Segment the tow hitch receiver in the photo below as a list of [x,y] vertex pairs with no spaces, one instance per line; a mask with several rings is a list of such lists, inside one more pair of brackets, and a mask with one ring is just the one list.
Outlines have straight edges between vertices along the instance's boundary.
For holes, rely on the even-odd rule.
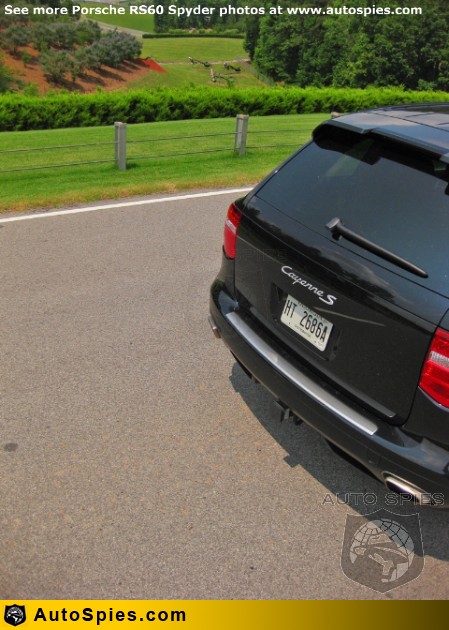
[[297,425],[301,424],[302,420],[292,412],[290,408],[289,408],[280,401],[273,399],[271,402],[271,414],[274,419],[282,422],[285,420],[292,420]]

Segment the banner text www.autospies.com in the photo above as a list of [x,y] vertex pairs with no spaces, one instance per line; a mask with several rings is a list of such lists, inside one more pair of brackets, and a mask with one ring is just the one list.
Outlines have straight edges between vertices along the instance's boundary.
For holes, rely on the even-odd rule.
[[145,622],[166,622],[182,622],[186,621],[186,615],[185,611],[154,611],[150,610],[140,616],[134,611],[129,611],[115,610],[111,608],[108,610],[97,610],[87,607],[80,611],[74,610],[69,611],[65,608],[58,610],[50,610],[46,611],[42,608],[38,608],[33,621],[52,622],[75,622],[79,621],[90,622],[94,622],[98,626],[104,622],[138,621]]

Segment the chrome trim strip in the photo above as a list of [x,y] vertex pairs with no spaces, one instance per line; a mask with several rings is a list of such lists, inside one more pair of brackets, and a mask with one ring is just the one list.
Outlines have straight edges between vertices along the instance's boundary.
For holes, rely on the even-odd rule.
[[378,429],[376,424],[363,416],[315,383],[308,377],[277,353],[258,335],[249,327],[237,313],[231,312],[226,315],[227,320],[242,336],[252,348],[280,373],[316,402],[343,420],[369,435],[374,435]]

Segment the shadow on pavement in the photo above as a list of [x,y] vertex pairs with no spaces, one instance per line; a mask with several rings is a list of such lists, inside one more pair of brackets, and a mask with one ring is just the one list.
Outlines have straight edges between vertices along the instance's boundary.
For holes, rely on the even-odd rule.
[[[263,387],[250,380],[237,363],[234,363],[230,377],[230,381],[234,389],[242,398],[250,410],[264,428],[287,453],[284,461],[291,467],[300,466],[327,488],[332,497],[332,501],[344,508],[344,504],[362,515],[368,515],[382,508],[394,513],[406,515],[419,513],[425,555],[444,560],[449,560],[449,538],[447,534],[449,515],[449,511],[422,507],[418,505],[390,506],[386,501],[386,495],[391,494],[380,482],[365,471],[350,463],[332,451],[323,437],[304,423],[298,426],[291,420],[281,422],[272,415],[272,397]],[[365,505],[360,501],[349,496],[354,494],[376,495],[378,502],[374,505]],[[329,499],[324,491],[323,497],[317,497],[318,505]]]

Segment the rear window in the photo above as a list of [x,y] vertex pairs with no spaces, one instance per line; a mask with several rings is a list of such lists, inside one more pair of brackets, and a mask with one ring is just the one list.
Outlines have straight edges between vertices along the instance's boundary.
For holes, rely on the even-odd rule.
[[[449,203],[448,166],[432,156],[393,142],[325,126],[312,143],[295,155],[258,193],[259,197],[304,225],[331,238],[330,232],[325,227],[330,220],[337,217],[351,230],[426,270],[430,277],[425,283],[446,294],[449,269],[448,256],[449,230]],[[341,240],[341,245],[387,266],[391,265],[349,242]],[[399,274],[405,272],[395,267]]]

